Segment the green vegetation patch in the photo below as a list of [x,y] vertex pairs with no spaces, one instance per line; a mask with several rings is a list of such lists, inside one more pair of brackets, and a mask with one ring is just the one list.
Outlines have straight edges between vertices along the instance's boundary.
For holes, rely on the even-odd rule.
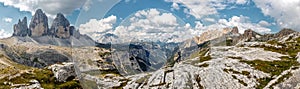
[[297,38],[292,40],[295,40],[293,41],[282,43],[275,40],[269,41],[266,43],[274,45],[282,46],[282,48],[271,47],[263,46],[259,46],[260,48],[264,48],[264,50],[266,50],[280,53],[288,55],[292,57],[296,57],[298,53],[299,51],[300,53],[300,37]]
[[[191,64],[194,65],[198,63],[199,63],[211,60],[213,58],[209,55],[204,55],[207,54],[209,52],[209,48],[202,48],[201,50],[196,52],[191,55],[191,59],[193,56],[193,58],[198,57],[200,58],[197,60],[195,60],[191,61]],[[207,64],[204,65],[207,66]]]
[[262,89],[274,78],[270,78],[266,77],[267,78],[262,78],[258,79],[258,83],[259,83],[256,88],[257,89]]
[[203,64],[198,66],[201,67],[208,67],[210,65],[206,63]]
[[[246,63],[250,65],[256,69],[264,72],[267,73],[271,74],[271,76],[271,78],[264,78],[258,79],[259,85],[257,87],[258,89],[262,89],[265,86],[273,79],[272,77],[274,76],[278,76],[279,75],[284,71],[295,66],[299,66],[299,64],[296,60],[296,58],[282,57],[280,58],[283,60],[269,61],[255,60],[251,61],[241,60],[240,62]],[[278,82],[279,83],[283,81],[283,79],[288,77],[291,75],[285,75],[287,76],[283,76],[282,79],[279,79]]]
[[110,55],[112,53],[108,52],[100,52],[97,54],[101,57],[105,57],[106,55]]
[[209,48],[203,48],[205,49],[201,49],[199,53],[199,56],[200,62],[208,61],[212,59],[210,55],[204,55],[207,54],[209,52]]
[[241,74],[247,76],[251,75],[250,74],[250,72],[246,71],[241,71],[243,72],[236,71],[232,69],[223,69],[223,71],[228,73],[231,72],[234,74]]
[[289,69],[290,67],[299,65],[299,64],[296,60],[288,58],[289,59],[283,58],[283,60],[269,61],[255,60],[251,61],[241,60],[240,62],[246,63],[250,65],[256,69],[257,69],[266,73],[268,73],[272,75],[272,76],[274,75],[278,75],[280,74],[285,70]]
[[[145,76],[137,80],[136,79],[136,83],[140,84],[144,83],[147,83],[148,79],[153,75],[149,74]],[[145,85],[146,85],[147,84],[145,84]]]
[[280,77],[276,82],[271,85],[272,86],[276,85],[284,81],[284,79],[287,79],[292,76],[292,72],[291,74],[290,72]]
[[81,87],[78,81],[73,80],[62,83],[58,82],[56,82],[56,80],[52,71],[45,69],[35,69],[28,73],[21,73],[20,76],[19,76],[9,79],[9,77],[6,77],[0,80],[0,87],[1,89],[6,88],[13,88],[10,85],[6,84],[3,83],[6,82],[10,82],[14,84],[30,84],[29,80],[38,80],[42,87],[46,89],[62,89],[77,88],[81,88]]

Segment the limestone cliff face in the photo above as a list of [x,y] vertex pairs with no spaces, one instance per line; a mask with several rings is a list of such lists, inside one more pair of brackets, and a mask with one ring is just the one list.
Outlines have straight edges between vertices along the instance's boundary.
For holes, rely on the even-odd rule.
[[20,19],[17,25],[16,23],[13,28],[14,31],[13,36],[26,36],[30,34],[30,32],[27,25],[27,17],[24,17],[22,21]]
[[53,21],[51,28],[49,31],[49,34],[52,34],[59,38],[68,38],[72,35],[70,34],[72,29],[74,29],[74,27],[70,27],[70,25],[69,21],[65,18],[63,14],[59,13],[58,13],[56,17]]
[[62,13],[58,13],[56,17],[53,21],[50,30],[48,24],[48,19],[45,13],[40,9],[38,9],[32,17],[31,21],[28,28],[27,22],[27,18],[26,17],[21,21],[20,19],[18,23],[14,25],[14,31],[13,36],[17,37],[18,39],[23,41],[26,42],[36,42],[40,44],[46,44],[62,46],[81,46],[85,45],[85,46],[89,45],[90,46],[95,44],[95,41],[89,37],[85,35],[80,34],[78,30],[73,26],[70,26],[70,22],[65,17]]
[[38,9],[32,18],[28,29],[27,23],[27,19],[25,16],[24,18],[21,22],[20,19],[17,25],[16,23],[14,26],[14,32],[13,36],[19,36],[23,37],[26,36],[35,37],[50,36],[58,38],[67,39],[74,35],[74,37],[79,38],[81,35],[78,30],[77,32],[74,26],[70,26],[70,22],[65,17],[62,13],[58,13],[56,17],[53,21],[50,29],[49,30],[48,22],[48,18],[44,12],[40,9]]
[[41,36],[47,34],[48,28],[48,18],[45,14],[41,9],[37,9],[35,13],[31,20],[29,27],[29,28],[31,32],[30,36],[36,37]]

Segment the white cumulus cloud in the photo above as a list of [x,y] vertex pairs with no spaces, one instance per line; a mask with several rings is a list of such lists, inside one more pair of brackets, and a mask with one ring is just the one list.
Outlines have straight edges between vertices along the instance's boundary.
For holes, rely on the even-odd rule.
[[213,18],[204,18],[205,21],[211,22],[215,22],[217,21]]
[[80,33],[89,35],[91,37],[95,39],[93,40],[98,40],[94,38],[97,38],[103,34],[112,30],[113,28],[113,24],[115,24],[117,19],[117,17],[113,15],[111,16],[110,16],[106,18],[100,20],[92,19],[88,22],[84,24],[81,24],[79,27],[79,29]]
[[172,8],[174,8],[174,3],[178,4],[182,4],[184,8],[185,6],[184,12],[195,17],[196,19],[200,19],[204,16],[216,14],[218,13],[217,10],[221,10],[226,8],[228,5],[229,4],[245,4],[250,0],[164,0],[167,2],[172,2]]
[[258,24],[263,27],[267,27],[272,25],[268,22],[263,20],[261,21],[259,21]]
[[12,36],[13,35],[7,32],[3,29],[1,29],[0,32],[0,39],[5,38]]
[[9,23],[13,22],[12,21],[12,18],[10,18],[6,17],[8,18],[3,18],[3,21]]
[[253,0],[257,6],[257,7],[261,9],[263,14],[267,16],[271,16],[271,17],[275,18],[276,21],[278,25],[282,28],[292,28],[292,29],[300,31],[300,11],[300,0]]
[[[115,22],[116,18],[115,16],[111,16],[100,20],[91,20],[85,24],[81,24],[79,29],[81,33],[87,34],[91,36],[93,39],[97,40],[101,38],[102,40],[101,36],[103,36],[108,33],[113,34],[119,37],[118,41],[115,42],[129,42],[133,40],[155,41],[174,42],[179,42],[187,39],[193,37],[192,33],[196,35],[197,34],[198,35],[191,25],[187,23],[188,24],[182,24],[181,20],[171,13],[163,12],[161,10],[157,9],[147,9],[145,10],[141,10],[124,20],[120,25],[114,28],[113,29],[113,25]],[[101,42],[101,40],[98,41]],[[102,42],[105,43],[107,42]]]
[[256,23],[252,23],[250,20],[250,18],[246,16],[241,15],[239,16],[233,16],[227,20],[225,19],[220,19],[217,24],[215,24],[207,27],[214,28],[219,28],[230,27],[237,26],[239,28],[239,32],[242,33],[246,30],[248,29],[252,29],[254,31],[261,33],[270,33],[271,31],[271,29],[267,28]]
[[143,10],[139,11],[129,18],[130,22],[129,23],[128,21],[129,25],[123,25],[119,26],[115,29],[114,34],[124,38],[126,37],[128,40],[133,39],[147,40],[156,41],[177,41],[182,39],[179,39],[178,35],[182,34],[182,36],[184,36],[183,25],[181,28],[178,22],[178,18],[177,18],[171,13],[163,13],[161,12],[157,9],[149,9],[147,10]]
[[71,0],[0,0],[0,2],[4,3],[5,6],[11,6],[17,8],[19,8],[20,11],[28,11],[34,14],[35,10],[38,9],[43,9],[43,11],[45,11],[47,15],[54,18],[57,13],[70,14],[76,9],[80,8],[84,5],[87,0],[75,0],[77,1]]

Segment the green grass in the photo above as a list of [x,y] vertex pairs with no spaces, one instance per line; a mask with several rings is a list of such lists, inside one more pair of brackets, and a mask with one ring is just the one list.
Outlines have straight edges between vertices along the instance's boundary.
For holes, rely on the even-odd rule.
[[212,59],[210,55],[206,56],[201,56],[200,58],[200,62],[208,61]]
[[[198,60],[195,60],[191,61],[191,64],[194,65],[198,63],[200,63],[211,60],[212,59],[210,55],[204,55],[207,54],[209,52],[209,48],[203,48],[198,51],[194,53],[190,56],[192,58],[199,57]],[[205,66],[207,66],[206,64]]]
[[136,83],[141,84],[148,81],[148,79],[153,75],[150,74],[148,75],[147,75],[137,80],[136,79]]
[[208,51],[209,53],[209,48],[203,48],[205,49],[201,49],[199,53],[199,57],[200,55],[199,60],[201,62],[208,61],[212,59],[210,55],[205,55]]
[[7,77],[0,79],[0,88],[6,88],[8,87],[13,88],[9,86],[11,85],[6,85],[2,82],[12,82],[14,84],[29,84],[29,81],[32,80],[38,80],[42,87],[46,89],[58,89],[65,88],[63,89],[70,88],[81,88],[78,81],[73,81],[75,80],[64,82],[65,83],[56,82],[56,80],[52,71],[45,69],[35,69],[31,72],[33,73],[22,73],[20,76],[10,79]]
[[198,66],[201,67],[208,67],[210,65],[206,63],[203,64]]
[[274,78],[270,78],[266,77],[268,78],[262,78],[258,79],[258,83],[259,83],[256,88],[257,89],[262,89]]
[[97,54],[101,57],[105,57],[104,56],[112,54],[109,52],[103,52],[105,53],[100,52]]
[[266,50],[280,53],[288,55],[292,57],[296,57],[298,53],[299,51],[300,53],[300,37],[292,40],[294,40],[294,41],[283,43],[278,42],[274,40],[266,42],[269,44],[282,46],[282,48],[269,47],[263,46],[259,46],[260,48],[264,48],[264,50]]
[[[269,61],[265,61],[259,60],[247,61],[243,60],[239,61],[242,62],[246,63],[250,65],[256,69],[264,72],[267,73],[271,74],[271,76],[271,78],[266,78],[258,79],[259,85],[257,87],[258,89],[262,89],[265,86],[273,79],[272,77],[275,76],[276,76],[280,75],[283,71],[287,70],[292,67],[294,66],[298,66],[299,64],[296,60],[295,58],[282,57],[281,59],[283,60]],[[278,80],[278,82],[282,82],[284,80],[280,79],[282,80]],[[249,73],[244,73],[247,74]]]
[[[275,40],[267,41],[268,44],[277,45],[277,46],[281,46],[283,48],[268,47],[263,45],[261,46],[254,46],[257,47],[262,48],[265,50],[279,53],[284,54],[289,56],[284,56],[280,58],[283,60],[269,61],[263,61],[259,60],[249,61],[242,60],[239,62],[243,62],[248,64],[257,69],[266,73],[267,73],[271,74],[271,78],[266,78],[258,79],[259,84],[260,83],[257,87],[259,89],[261,89],[269,83],[269,81],[271,81],[273,76],[277,76],[281,74],[284,71],[289,69],[300,65],[296,60],[296,56],[300,50],[300,37],[299,37],[295,39],[289,38],[289,42],[286,42],[282,43]],[[282,82],[284,78],[287,78],[292,75],[288,74],[280,78],[276,83],[278,83]]]
[[84,79],[82,80],[83,84],[82,82],[82,87],[86,88],[87,89],[97,89],[98,87],[96,86],[98,86],[96,82],[94,81]]
[[241,71],[243,72],[236,71],[232,69],[223,69],[223,71],[228,73],[231,72],[234,74],[241,74],[249,77],[250,73],[251,72],[245,71]]
[[243,81],[239,79],[238,78],[238,82],[243,85],[246,86],[248,86],[248,84]]
[[291,59],[287,60],[283,60],[277,61],[279,60],[273,61],[267,61],[257,60],[249,61],[241,60],[240,62],[246,63],[250,65],[256,69],[257,69],[266,73],[268,73],[272,75],[278,75],[280,74],[285,70],[289,69],[290,67],[299,65],[300,64],[296,61]]
[[284,79],[286,79],[290,77],[291,75],[292,77],[292,73],[288,72],[290,73],[284,75],[281,77],[273,84],[270,86],[276,85],[284,81]]

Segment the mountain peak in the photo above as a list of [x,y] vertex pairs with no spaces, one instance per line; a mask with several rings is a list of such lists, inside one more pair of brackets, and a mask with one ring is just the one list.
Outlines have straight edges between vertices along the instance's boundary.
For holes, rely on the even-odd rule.
[[276,37],[280,37],[291,34],[292,33],[297,32],[293,30],[288,28],[283,28],[282,30],[275,34]]
[[24,17],[22,21],[21,22],[20,18],[18,23],[14,25],[13,29],[14,31],[13,36],[25,36],[29,35],[29,33],[27,23],[27,17]]
[[55,34],[56,37],[61,38],[69,38],[71,36],[70,31],[71,31],[70,24],[70,23],[65,17],[62,13],[58,13],[55,19],[53,20],[52,25],[50,29],[50,33],[53,34]]
[[51,28],[54,26],[61,26],[65,27],[70,26],[70,23],[65,17],[62,13],[58,13],[56,16],[56,17],[53,21]]
[[238,27],[234,26],[236,27],[233,27],[231,32],[234,34],[238,34],[239,32]]
[[56,17],[59,18],[65,18],[63,14],[61,13],[57,13]]
[[31,20],[29,27],[29,28],[31,32],[30,36],[38,37],[39,36],[45,35],[48,30],[48,18],[45,14],[41,9],[37,9],[34,15]]
[[42,9],[37,9],[35,13],[38,14],[43,13]]

